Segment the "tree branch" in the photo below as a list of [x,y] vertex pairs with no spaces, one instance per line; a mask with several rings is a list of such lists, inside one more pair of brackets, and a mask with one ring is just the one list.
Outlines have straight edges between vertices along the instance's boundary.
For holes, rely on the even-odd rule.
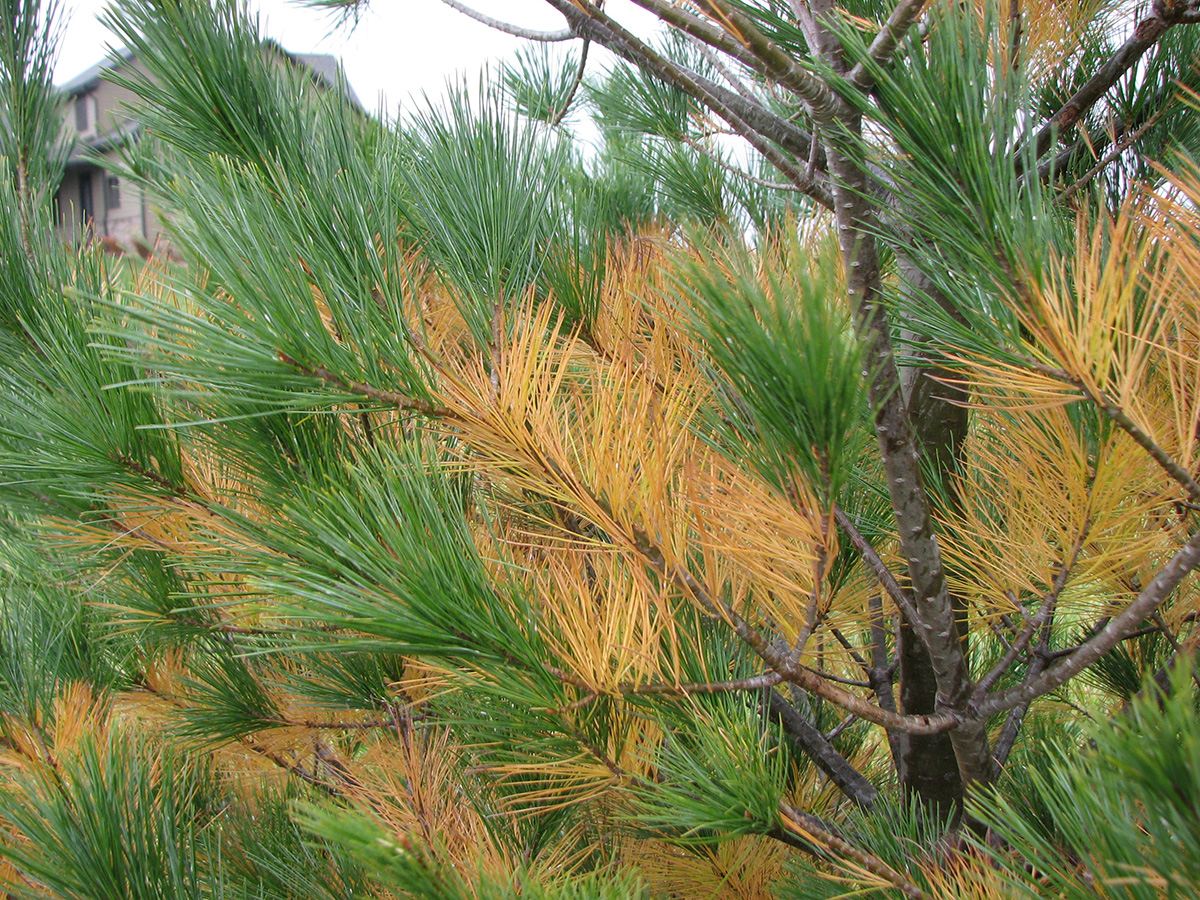
[[717,26],[664,0],[632,0],[635,4],[650,12],[667,24],[695,37],[738,60],[750,68],[788,88],[805,102],[816,121],[831,122],[841,107],[839,99],[826,83],[801,67],[762,32],[743,14],[721,0],[704,0],[704,4],[716,11],[721,25]]
[[834,506],[835,518],[839,527],[843,530],[874,576],[900,610],[914,622],[917,618],[917,612],[911,596],[899,583],[871,545],[859,532],[851,519],[839,506]]
[[816,179],[812,165],[803,170],[774,146],[762,138],[752,126],[735,113],[731,111],[722,114],[731,127],[769,161],[794,186],[795,190],[808,196],[827,209],[832,209],[833,199],[830,190],[823,182]]
[[1028,364],[1037,371],[1062,381],[1077,389],[1135,441],[1163,470],[1173,480],[1187,491],[1193,501],[1200,502],[1200,483],[1174,459],[1118,405],[1116,401],[1102,390],[1093,392],[1082,379],[1065,370],[1052,367],[1033,360],[1027,360]]
[[986,699],[970,708],[972,718],[983,719],[995,713],[1014,708],[1054,689],[1094,664],[1103,656],[1132,633],[1168,599],[1170,595],[1200,563],[1200,531],[1198,531],[1172,558],[1129,606],[1112,618],[1100,632],[1063,660],[1028,682]]
[[829,740],[796,709],[779,691],[771,690],[768,697],[768,707],[771,718],[780,724],[788,735],[803,752],[849,799],[862,808],[869,809],[878,799],[879,791],[839,753],[835,750]]
[[911,27],[916,23],[926,6],[929,0],[902,0],[893,10],[883,27],[873,40],[867,51],[866,58],[855,64],[848,76],[849,80],[862,91],[870,91],[873,86],[875,70],[884,66],[890,61],[896,49]]
[[[783,676],[773,671],[758,675],[724,681],[680,683],[658,682],[639,684],[631,682],[623,682],[617,685],[615,691],[623,696],[708,694],[755,690],[774,687],[784,681]],[[581,678],[552,665],[544,664],[545,670],[562,681],[587,693],[600,693],[597,689]]]
[[796,187],[824,206],[831,203],[828,191],[812,178],[808,177],[777,148],[781,148],[802,159],[811,153],[812,137],[790,122],[767,109],[664,57],[591,4],[578,4],[572,0],[546,0],[566,17],[578,34],[587,37],[654,76],[695,98],[719,116],[778,168]]
[[950,733],[963,783],[990,781],[995,773],[984,727],[979,723],[965,724],[963,714],[970,701],[972,686],[935,534],[920,462],[920,442],[914,431],[904,399],[883,298],[875,216],[869,199],[868,175],[860,164],[835,145],[829,147],[830,172],[835,188],[835,208],[850,305],[869,376],[868,389],[874,413],[874,424],[902,555],[907,562],[915,616],[909,621],[928,651],[936,681],[938,709],[960,722]]
[[1052,615],[1058,598],[1065,586],[1090,531],[1091,522],[1089,517],[1085,522],[1071,551],[1061,564],[1052,585],[1035,617],[1028,621],[1026,627],[1016,641],[1009,645],[1004,657],[978,682],[972,699],[976,701],[981,700],[996,682],[1007,670],[1024,649],[1037,631],[1044,626]]
[[820,820],[785,803],[780,803],[780,814],[785,827],[803,839],[853,862],[856,866],[889,883],[910,900],[923,900],[925,894],[915,885],[880,859],[832,833]]
[[1048,150],[1054,135],[1071,127],[1124,75],[1135,66],[1142,56],[1153,47],[1167,30],[1177,24],[1197,21],[1194,3],[1176,0],[1155,0],[1152,14],[1137,23],[1132,34],[1079,90],[1044,124],[1035,137],[1035,156],[1041,156]]
[[[870,620],[871,648],[871,663],[869,678],[881,708],[895,713],[897,709],[893,680],[894,670],[889,662],[886,643],[887,639],[882,598],[878,591],[871,591],[868,601]],[[908,741],[907,734],[893,730],[887,730],[887,738],[899,781],[905,783],[904,770]]]
[[1094,137],[1090,135],[1080,135],[1072,144],[1055,155],[1039,163],[1037,169],[1037,177],[1044,183],[1049,183],[1052,177],[1060,173],[1078,156],[1087,155],[1093,158],[1099,153],[1124,136],[1126,132],[1125,124],[1120,121],[1110,121],[1102,131]]
[[567,114],[582,82],[585,74],[591,41],[584,37],[580,60],[570,88],[559,109],[553,115],[548,124],[552,127],[558,126]]
[[282,351],[277,351],[277,357],[286,364],[291,366],[302,374],[317,378],[348,394],[371,399],[403,410],[415,412],[434,418],[453,418],[452,410],[396,392],[380,389],[364,383],[348,381],[322,365],[313,367],[293,359]]
[[592,515],[600,517],[596,524],[613,537],[621,540],[647,566],[670,580],[709,613],[727,623],[749,648],[787,681],[824,698],[835,705],[872,723],[914,734],[935,734],[954,728],[963,718],[949,711],[927,715],[901,715],[885,711],[856,695],[837,687],[791,658],[791,654],[777,647],[719,597],[710,592],[685,567],[669,563],[659,545],[636,524],[619,522],[609,504],[565,471],[553,458],[541,453],[539,462],[566,490],[586,501]]
[[1141,126],[1133,132],[1123,137],[1085,174],[1055,198],[1056,202],[1063,203],[1067,202],[1091,182],[1102,169],[1114,161],[1144,135],[1155,124],[1160,120],[1170,107],[1170,102],[1154,114]]
[[927,716],[912,716],[889,713],[856,695],[835,687],[819,675],[791,660],[789,655],[777,649],[735,611],[718,598],[711,594],[688,572],[678,567],[668,566],[660,551],[644,534],[635,530],[635,538],[640,554],[657,570],[666,575],[715,615],[729,623],[739,637],[773,669],[797,686],[823,697],[848,712],[853,712],[866,721],[914,734],[933,734],[949,730],[959,723],[959,717],[946,712]]
[[[723,158],[718,154],[710,150],[699,141],[685,136],[683,142],[710,161],[736,176],[748,182],[768,189],[800,193],[808,193],[801,190],[793,181],[785,182],[775,182],[755,176]],[[799,172],[798,166],[795,171]]]
[[574,39],[578,36],[569,28],[554,32],[529,29],[507,23],[479,12],[457,0],[441,0],[445,5],[489,27],[506,34],[537,42],[560,42]]
[[727,83],[732,88],[740,95],[749,102],[758,103],[758,99],[748,85],[732,71],[709,45],[692,35],[688,35],[689,40],[696,49]]
[[[996,740],[993,757],[997,766],[1003,768],[1013,748],[1031,701],[1025,701],[1011,710]],[[1030,681],[1038,677],[1047,665],[1045,656],[1038,655],[1034,659],[1025,680]]]

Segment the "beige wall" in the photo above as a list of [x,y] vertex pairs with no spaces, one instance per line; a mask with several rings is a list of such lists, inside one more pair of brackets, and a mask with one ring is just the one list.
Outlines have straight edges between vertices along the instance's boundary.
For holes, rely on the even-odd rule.
[[[102,78],[96,87],[91,90],[88,95],[93,106],[87,135],[103,135],[116,130],[126,125],[130,117],[125,107],[134,105],[138,102],[135,94]],[[75,135],[75,117],[74,100],[68,105],[65,126]],[[121,63],[116,69],[124,73],[131,68],[144,74],[145,70],[138,60],[131,63],[127,61]]]
[[[118,149],[104,152],[100,166],[77,159],[70,164],[58,192],[60,233],[67,240],[79,240],[82,236],[81,182],[89,173],[91,181],[91,207],[95,237],[111,237],[127,250],[133,250],[139,242],[153,247],[161,234],[162,224],[140,187],[112,173],[120,156]],[[126,107],[137,103],[136,94],[102,79],[98,85],[83,95],[88,111],[88,128],[81,134],[76,128],[75,99],[66,104],[64,129],[71,137],[96,138],[120,130],[128,125],[130,117]],[[140,71],[144,71],[139,62],[132,65]],[[109,178],[116,178],[115,192]],[[125,62],[121,66],[127,69],[131,63]]]

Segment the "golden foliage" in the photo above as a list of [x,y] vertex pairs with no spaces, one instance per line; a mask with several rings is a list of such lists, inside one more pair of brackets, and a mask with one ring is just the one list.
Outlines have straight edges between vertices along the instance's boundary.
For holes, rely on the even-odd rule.
[[[468,746],[449,728],[421,721],[422,708],[474,685],[496,686],[482,668],[408,660],[385,722],[365,713],[339,714],[290,694],[288,661],[265,663],[257,675],[280,719],[220,749],[214,758],[246,784],[299,776],[355,803],[403,842],[417,836],[444,864],[501,875],[533,869],[560,873],[615,852],[658,892],[728,898],[768,897],[789,853],[781,843],[750,837],[686,851],[665,840],[610,834],[582,823],[530,861],[517,852],[522,816],[587,803],[594,823],[619,818],[629,785],[654,782],[656,751],[670,738],[640,704],[647,694],[685,695],[695,659],[704,660],[703,637],[682,627],[682,610],[715,622],[731,612],[794,649],[797,661],[859,690],[870,651],[860,644],[872,626],[890,633],[896,612],[866,569],[832,572],[840,550],[838,528],[799,477],[781,493],[749,463],[718,450],[706,417],[716,406],[705,364],[668,286],[683,270],[663,236],[647,235],[613,247],[598,318],[591,330],[567,330],[548,301],[532,293],[508,305],[498,346],[476,347],[448,291],[415,252],[406,261],[405,322],[433,376],[434,402],[444,415],[433,435],[472,487],[471,535],[496,584],[516,581],[543,623],[547,671],[563,690],[536,711],[556,734],[577,737],[575,751],[543,759],[476,764],[487,748]],[[1177,548],[1186,529],[1186,495],[1124,430],[1081,419],[1080,398],[1107,399],[1191,472],[1200,468],[1200,323],[1191,285],[1200,280],[1200,254],[1190,236],[1200,227],[1200,173],[1176,181],[1177,199],[1160,199],[1164,220],[1131,206],[1114,222],[1079,221],[1074,257],[1054,260],[1013,302],[1025,332],[1024,361],[1004,363],[960,353],[963,383],[972,391],[973,425],[951,503],[939,510],[940,541],[954,593],[969,600],[975,628],[1022,615],[1052,594],[1059,621],[1081,625],[1124,606]],[[179,560],[224,554],[234,563],[261,550],[246,523],[270,523],[278,512],[254,500],[253,475],[221,461],[208,438],[181,436],[186,483],[173,492],[111,490],[104,512],[85,522],[55,522],[59,540],[87,553],[151,551]],[[167,733],[194,699],[186,680],[188,651],[171,651],[145,663],[144,689],[101,699],[74,685],[60,697],[49,747],[37,723],[6,722],[1,764],[18,767],[65,748],[115,715],[126,726]],[[240,575],[204,584],[213,635],[282,626],[270,598],[251,596]],[[999,890],[998,875],[969,858],[952,869],[930,861],[925,873],[935,896],[989,897]],[[842,802],[829,780],[813,778],[794,785],[788,802],[818,813]],[[787,265],[827,266],[832,244],[816,232]],[[848,857],[838,875],[861,885],[889,885],[888,875]],[[1030,16],[1029,27],[1066,33],[1077,24],[1057,6]],[[172,615],[125,609],[124,627],[153,629]],[[852,762],[867,770],[886,740],[879,734],[863,742]],[[893,535],[873,539],[886,564],[901,573]],[[354,442],[369,442],[357,410],[346,409],[345,430]],[[375,430],[371,440],[412,440],[409,425]],[[337,338],[328,303],[315,288],[311,302]],[[1190,595],[1166,613],[1178,625],[1196,604]],[[596,717],[606,725],[599,744],[582,737]],[[489,815],[467,800],[471,793],[491,797]],[[712,670],[704,677],[721,683],[732,673]],[[99,577],[121,577],[115,564]]]
[[941,513],[949,525],[943,542],[955,591],[972,600],[984,618],[1017,613],[1020,600],[1046,595],[1065,565],[1072,570],[1071,585],[1059,604],[1083,616],[1130,598],[1132,584],[1143,584],[1179,544],[1178,491],[1170,489],[1157,467],[1131,439],[1113,429],[1099,446],[1091,447],[1083,428],[1063,406],[1025,412],[1018,418],[1003,411],[978,410],[963,473],[957,483],[960,508]]
[[630,849],[632,863],[644,876],[655,895],[662,896],[674,895],[704,897],[714,900],[769,900],[774,897],[778,879],[782,876],[789,853],[783,845],[765,837],[749,836],[729,840],[718,845],[682,848],[664,842],[648,841]]

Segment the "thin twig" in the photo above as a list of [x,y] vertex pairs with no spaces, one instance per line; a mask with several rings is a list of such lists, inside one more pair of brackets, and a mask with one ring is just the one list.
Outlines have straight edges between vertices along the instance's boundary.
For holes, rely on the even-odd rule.
[[376,388],[366,383],[349,381],[323,366],[309,366],[293,359],[283,351],[277,351],[277,356],[280,360],[303,374],[317,378],[349,394],[365,397],[405,410],[417,412],[432,418],[454,418],[454,414],[449,408],[440,406],[396,392]]
[[590,38],[584,38],[580,60],[570,88],[559,109],[551,118],[549,125],[554,128],[559,125],[567,113],[582,83],[585,72],[591,42]]
[[1200,563],[1200,531],[1197,531],[1121,613],[1113,616],[1099,633],[1076,649],[1066,658],[1049,667],[1034,680],[987,698],[969,711],[975,719],[983,719],[997,712],[1014,708],[1054,689],[1091,666],[1120,642],[1129,638],[1148,617],[1163,604],[1183,581]]
[[831,673],[818,669],[808,667],[812,672],[829,681],[850,686],[868,688],[874,687],[870,681],[857,680],[835,675]]
[[839,506],[835,506],[834,510],[837,523],[847,536],[881,586],[896,605],[912,623],[920,621],[912,598],[886,566],[876,551],[860,533],[852,520]]
[[749,102],[759,103],[759,99],[741,79],[726,65],[712,48],[698,38],[693,35],[687,35],[689,41],[712,67],[718,72],[733,89]]
[[866,674],[870,674],[871,667],[840,630],[836,628],[831,628],[830,630],[834,637]]
[[833,729],[825,735],[825,739],[831,742],[837,738],[850,725],[859,720],[854,714],[849,714]]
[[849,80],[860,90],[869,91],[873,85],[876,70],[886,65],[909,30],[917,21],[927,4],[927,0],[901,0],[893,10],[884,25],[872,41],[864,58],[857,63],[849,74]]
[[1123,153],[1145,134],[1168,110],[1171,104],[1169,103],[1148,119],[1143,125],[1117,142],[1111,150],[1087,172],[1055,198],[1057,202],[1066,203],[1085,187],[1108,165]]
[[688,136],[684,136],[683,143],[695,150],[706,158],[728,171],[749,182],[769,189],[801,193],[808,193],[793,183],[772,181],[755,176],[734,164],[729,162],[706,147],[703,143]]
[[497,31],[517,37],[537,42],[560,42],[573,39],[578,36],[569,28],[556,31],[542,31],[520,27],[488,16],[456,0],[441,0],[445,5]]
[[1048,375],[1074,387],[1102,411],[1148,453],[1170,477],[1186,490],[1193,501],[1200,502],[1200,483],[1174,459],[1118,405],[1116,401],[1100,388],[1093,392],[1081,378],[1061,369],[1028,358],[1025,363],[1042,374]]
[[[1040,655],[1045,657],[1047,661],[1054,661],[1058,659],[1065,658],[1078,651],[1083,644],[1072,646],[1072,647],[1046,651]],[[1122,638],[1122,642],[1131,640],[1151,634],[1160,633],[1160,629],[1158,625],[1153,625],[1140,628],[1126,635]],[[1099,633],[1098,629],[1095,633]]]
[[834,834],[816,817],[795,808],[785,802],[781,802],[779,808],[781,819],[785,827],[805,840],[810,842],[850,861],[858,867],[886,881],[899,890],[910,900],[923,900],[925,895],[917,886],[877,857]]
[[[782,675],[776,672],[770,672],[759,675],[738,679],[714,682],[681,683],[659,682],[640,684],[629,682],[621,682],[613,689],[615,693],[626,696],[672,694],[686,695],[755,690],[776,686],[784,680]],[[565,683],[591,694],[600,692],[582,679],[555,666],[544,664],[546,671]]]
[[1057,572],[1053,583],[1046,595],[1037,614],[1030,620],[1021,634],[1014,643],[1010,645],[1004,656],[978,683],[973,697],[975,701],[981,700],[1013,663],[1017,657],[1025,648],[1035,633],[1049,621],[1052,616],[1058,599],[1067,582],[1090,531],[1091,521],[1089,516],[1081,527],[1080,532],[1070,552],[1064,559]]
[[1080,87],[1042,127],[1035,136],[1034,154],[1039,157],[1047,151],[1055,134],[1061,133],[1076,124],[1085,112],[1089,109],[1154,46],[1166,31],[1174,25],[1195,21],[1195,12],[1184,2],[1158,3],[1152,5],[1153,13],[1137,23],[1130,37],[1109,58],[1084,85]]

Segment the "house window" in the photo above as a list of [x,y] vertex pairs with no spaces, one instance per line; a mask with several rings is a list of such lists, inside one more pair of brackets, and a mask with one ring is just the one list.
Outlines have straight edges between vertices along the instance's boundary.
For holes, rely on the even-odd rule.
[[114,175],[109,175],[106,180],[106,208],[111,209],[120,207],[120,180],[118,176]]
[[75,123],[77,131],[81,133],[87,132],[90,127],[90,118],[89,113],[90,99],[87,94],[78,96],[75,100]]

